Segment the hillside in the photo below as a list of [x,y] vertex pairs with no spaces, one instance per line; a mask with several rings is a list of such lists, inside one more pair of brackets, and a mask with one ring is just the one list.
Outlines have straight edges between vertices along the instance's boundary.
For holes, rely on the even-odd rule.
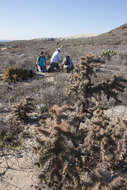
[[119,27],[109,32],[100,35],[96,37],[83,38],[62,40],[57,39],[51,40],[53,39],[42,40],[44,39],[21,41],[15,41],[7,43],[0,43],[0,46],[5,48],[6,47],[10,47],[10,48],[4,51],[0,51],[0,58],[2,58],[2,54],[3,55],[5,59],[13,59],[17,59],[17,61],[20,61],[20,57],[21,55],[23,61],[27,59],[29,62],[29,60],[33,62],[36,60],[36,57],[39,53],[41,49],[45,50],[49,50],[50,54],[57,48],[55,47],[62,47],[62,53],[65,54],[69,54],[72,58],[76,59],[84,54],[86,54],[90,52],[95,54],[99,54],[102,50],[103,49],[112,49],[120,51],[124,53],[126,49],[127,41],[126,35],[127,31],[126,23],[125,25]]
[[[127,134],[127,58],[127,40],[126,36],[127,30],[127,24],[113,30],[95,37],[72,39],[44,39],[26,40],[0,43],[0,190],[17,190],[21,189],[34,190],[97,190],[101,189],[114,190],[126,190],[127,184],[127,146],[126,142]],[[62,56],[70,55],[75,65],[75,69],[73,73],[58,72],[50,73],[40,73],[36,72],[35,64],[37,56],[42,50],[47,52],[47,63],[49,64],[51,55],[58,46],[62,48]],[[6,73],[2,77],[5,70],[11,66],[23,69],[32,69],[34,74],[27,79],[13,82],[7,80]],[[13,74],[16,80],[17,75]]]

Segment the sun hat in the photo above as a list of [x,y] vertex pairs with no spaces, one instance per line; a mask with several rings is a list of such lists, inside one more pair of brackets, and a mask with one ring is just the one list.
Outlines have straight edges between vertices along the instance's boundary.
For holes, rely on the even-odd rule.
[[60,52],[61,52],[61,48],[56,49]]

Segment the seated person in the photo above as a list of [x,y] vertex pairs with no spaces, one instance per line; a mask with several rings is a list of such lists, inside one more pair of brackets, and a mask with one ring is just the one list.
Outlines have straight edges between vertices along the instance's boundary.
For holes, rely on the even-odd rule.
[[74,69],[73,63],[71,58],[69,57],[71,56],[65,56],[65,57],[62,63],[63,70],[67,70],[65,71],[69,72]]
[[38,57],[37,60],[36,64],[37,66],[38,71],[41,72],[47,72],[46,65],[46,58],[43,51],[42,51]]
[[49,67],[48,72],[54,72],[56,68],[56,71],[60,71],[60,68],[59,63],[61,60],[61,48],[58,48],[53,54],[51,58],[50,65],[50,69]]

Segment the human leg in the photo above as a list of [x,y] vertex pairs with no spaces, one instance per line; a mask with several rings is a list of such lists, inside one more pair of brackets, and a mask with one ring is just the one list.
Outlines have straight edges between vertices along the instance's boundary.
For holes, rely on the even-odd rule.
[[43,66],[42,68],[42,72],[47,72],[46,66]]
[[38,71],[41,72],[42,71],[40,66],[38,65],[37,64]]
[[56,64],[55,62],[54,66],[58,72],[59,70],[60,72],[60,68],[57,62]]
[[48,71],[49,72],[53,72],[54,70],[54,63],[51,63],[49,68]]

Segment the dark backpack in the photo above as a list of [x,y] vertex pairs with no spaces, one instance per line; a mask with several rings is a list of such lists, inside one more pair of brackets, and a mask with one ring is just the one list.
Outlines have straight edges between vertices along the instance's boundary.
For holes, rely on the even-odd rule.
[[65,65],[69,65],[70,64],[70,60],[69,56],[66,56],[65,61]]

